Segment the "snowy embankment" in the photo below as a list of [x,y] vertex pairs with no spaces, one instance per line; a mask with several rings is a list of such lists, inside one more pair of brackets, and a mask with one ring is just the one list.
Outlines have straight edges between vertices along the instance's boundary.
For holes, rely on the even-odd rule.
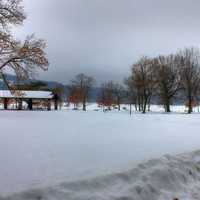
[[87,179],[74,182],[64,183],[53,187],[31,190],[12,195],[6,198],[2,198],[2,200],[67,200],[132,200],[172,200],[176,198],[180,200],[195,200],[200,199],[200,150],[192,153],[173,156],[166,155],[159,159],[153,159],[138,165],[134,168],[123,172],[119,172],[114,174],[101,176],[96,178]]

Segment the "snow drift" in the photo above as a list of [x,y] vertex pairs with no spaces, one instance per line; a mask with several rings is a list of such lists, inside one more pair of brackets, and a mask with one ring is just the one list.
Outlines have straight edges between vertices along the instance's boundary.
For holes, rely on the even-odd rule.
[[14,194],[8,197],[2,197],[1,200],[172,200],[177,197],[180,200],[193,200],[200,199],[200,151],[174,156],[166,155],[159,159],[153,159],[138,165],[132,169],[122,172],[79,181],[73,182],[65,183],[47,188],[40,189],[36,189]]

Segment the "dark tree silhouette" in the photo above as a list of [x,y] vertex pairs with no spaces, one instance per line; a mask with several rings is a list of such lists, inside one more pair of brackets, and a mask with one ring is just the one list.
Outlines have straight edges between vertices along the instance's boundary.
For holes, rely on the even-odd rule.
[[91,93],[89,93],[91,89],[95,82],[94,78],[86,75],[82,73],[80,74],[78,74],[71,82],[72,88],[73,88],[77,91],[79,91],[79,95],[80,101],[81,103],[82,101],[83,111],[86,111],[86,104],[89,99],[89,94]]
[[179,64],[179,60],[177,55],[171,55],[169,56],[160,56],[154,59],[154,75],[156,83],[156,88],[157,94],[160,99],[161,102],[164,106],[166,112],[170,112],[170,104],[172,103],[173,99],[177,93],[180,89],[180,83]]
[[188,106],[188,113],[192,113],[193,109],[193,102],[196,100],[200,90],[200,62],[199,64],[200,53],[198,49],[192,48],[187,48],[182,51],[179,52],[180,69],[181,83],[182,88],[187,102],[186,103]]

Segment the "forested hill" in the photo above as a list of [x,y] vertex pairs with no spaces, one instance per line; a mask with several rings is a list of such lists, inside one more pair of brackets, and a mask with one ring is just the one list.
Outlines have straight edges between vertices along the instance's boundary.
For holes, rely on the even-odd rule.
[[[47,85],[48,88],[51,89],[58,87],[64,87],[64,84],[58,82],[50,81],[36,80],[38,79],[33,80],[30,79],[23,81],[20,81],[20,84],[27,84],[35,82],[42,82]],[[15,75],[7,74],[6,73],[6,78],[7,80],[15,85],[19,84],[19,80],[18,82],[17,79]],[[7,89],[6,85],[4,84],[2,80],[0,80],[0,89]]]
[[[52,81],[48,81],[38,80],[36,79],[34,80],[29,79],[25,81],[20,81],[20,84],[27,84],[41,82],[39,83],[44,83],[46,89],[52,90],[56,88],[62,88],[64,92],[65,96],[67,96],[68,92],[68,86],[58,82]],[[96,100],[96,98],[101,88],[95,87],[91,89],[90,96],[90,101],[95,102]],[[6,75],[6,79],[10,82],[14,84],[12,85],[18,85],[19,83],[15,75],[7,74]],[[0,90],[6,90],[7,88],[7,87],[0,78]]]

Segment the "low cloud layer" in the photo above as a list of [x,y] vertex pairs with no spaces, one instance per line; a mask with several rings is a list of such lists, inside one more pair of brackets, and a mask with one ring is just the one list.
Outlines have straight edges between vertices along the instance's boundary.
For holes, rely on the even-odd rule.
[[40,79],[59,81],[65,83],[72,79],[75,74],[82,72],[93,76],[100,82],[113,79],[117,81],[122,81],[124,77],[128,75],[132,63],[140,56],[145,55],[152,56],[160,54],[166,54],[174,52],[178,49],[190,46],[199,46],[200,42],[200,11],[199,13],[200,4],[200,0],[170,0],[166,1],[158,0],[64,0],[36,0],[32,1],[28,0],[24,0],[25,9],[28,17],[23,26],[16,30],[18,37],[23,37],[27,34],[34,33],[38,36],[47,40],[48,46],[47,50],[49,58],[51,64],[48,72],[44,72],[40,73]]

